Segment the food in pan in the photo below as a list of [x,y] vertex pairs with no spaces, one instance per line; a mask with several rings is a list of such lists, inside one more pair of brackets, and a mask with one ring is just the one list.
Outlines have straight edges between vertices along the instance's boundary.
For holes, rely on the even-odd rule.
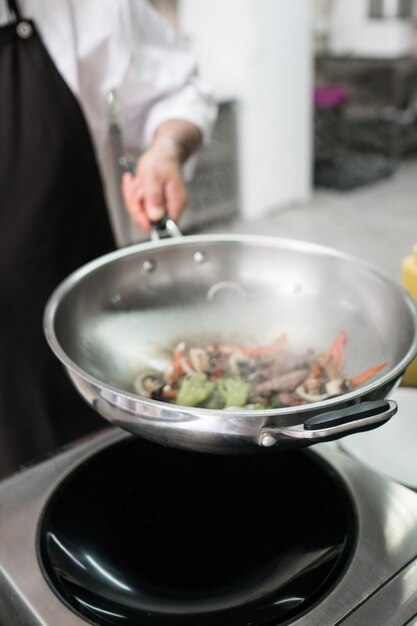
[[222,343],[210,344],[203,347],[189,346],[183,340],[174,349],[169,366],[161,373],[141,373],[135,382],[135,391],[147,397],[180,405],[219,409],[271,409],[305,404],[320,401],[349,392],[364,383],[386,366],[388,362],[382,362],[352,378],[345,378],[343,371],[343,362],[346,334],[342,330],[331,345],[321,353],[310,349],[298,354],[289,348],[286,334],[282,335],[268,345],[257,347],[247,347]]

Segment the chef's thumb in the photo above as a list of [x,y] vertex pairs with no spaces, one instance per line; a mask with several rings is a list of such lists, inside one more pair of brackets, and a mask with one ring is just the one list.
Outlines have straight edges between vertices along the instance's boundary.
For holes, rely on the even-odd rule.
[[153,206],[148,206],[146,211],[147,215],[147,216],[151,222],[156,222],[160,220],[165,217],[166,213],[165,209],[161,207]]

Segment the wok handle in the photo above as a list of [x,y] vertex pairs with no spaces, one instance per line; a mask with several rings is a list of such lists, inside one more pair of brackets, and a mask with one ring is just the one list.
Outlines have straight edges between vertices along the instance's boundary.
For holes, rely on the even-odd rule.
[[175,222],[170,218],[166,215],[161,219],[157,221],[151,222],[152,229],[150,234],[150,238],[153,242],[161,239],[161,233],[165,232],[172,237],[179,237],[183,236],[183,234]]
[[287,445],[291,444],[306,445],[338,439],[349,434],[373,429],[385,423],[396,413],[398,408],[396,402],[389,400],[366,401],[360,404],[334,411],[322,413],[309,418],[302,424],[290,427],[267,427],[261,430],[259,437],[259,445],[267,447],[275,445]]

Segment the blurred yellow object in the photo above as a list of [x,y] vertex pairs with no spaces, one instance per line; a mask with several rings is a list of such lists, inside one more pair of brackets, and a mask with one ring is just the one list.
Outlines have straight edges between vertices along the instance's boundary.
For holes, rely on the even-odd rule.
[[[414,299],[417,301],[417,243],[413,248],[413,252],[403,259],[401,270],[401,281],[403,285]],[[401,381],[401,385],[408,386],[417,387],[417,356],[407,368]]]

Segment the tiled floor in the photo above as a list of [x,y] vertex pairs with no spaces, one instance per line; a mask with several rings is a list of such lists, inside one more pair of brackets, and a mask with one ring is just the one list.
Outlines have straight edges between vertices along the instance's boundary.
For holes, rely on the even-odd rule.
[[304,240],[326,245],[349,253],[375,264],[395,278],[399,279],[402,258],[410,253],[417,240],[417,159],[404,161],[392,177],[371,185],[349,192],[336,192],[324,190],[316,190],[310,203],[304,206],[294,206],[278,210],[267,217],[255,222],[246,222],[241,219],[204,228],[204,232],[226,232],[264,234]]

